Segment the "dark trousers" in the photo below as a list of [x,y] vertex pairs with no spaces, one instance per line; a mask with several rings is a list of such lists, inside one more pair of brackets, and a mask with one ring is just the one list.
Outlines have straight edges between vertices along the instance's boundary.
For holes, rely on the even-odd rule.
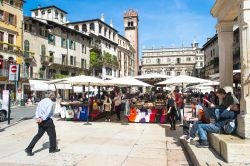
[[117,117],[118,120],[122,119],[120,117],[120,104],[119,106],[115,106],[115,110]]
[[56,148],[56,135],[55,126],[52,119],[49,119],[44,121],[38,125],[38,132],[34,137],[27,148],[28,151],[32,151],[32,149],[33,149],[35,145],[38,141],[43,135],[46,131],[49,137],[50,145],[50,150],[55,150]]
[[111,111],[105,111],[106,113],[106,117],[105,118],[106,120],[110,120],[111,115]]
[[176,117],[175,116],[177,115],[173,114],[170,113],[169,118],[170,123],[171,127],[171,128],[175,128],[176,121],[175,120]]

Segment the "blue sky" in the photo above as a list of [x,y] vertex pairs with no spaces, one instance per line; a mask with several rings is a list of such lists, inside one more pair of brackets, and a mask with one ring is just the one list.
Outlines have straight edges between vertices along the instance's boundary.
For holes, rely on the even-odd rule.
[[68,17],[69,21],[77,21],[89,19],[100,18],[101,13],[103,13],[105,17],[105,22],[109,23],[112,18],[114,26],[120,34],[124,35],[123,20],[123,12],[129,9],[135,9],[139,14],[139,41],[140,55],[142,48],[147,48],[172,47],[185,46],[189,46],[194,40],[200,43],[201,47],[206,41],[207,37],[211,37],[216,33],[215,28],[216,20],[210,15],[210,10],[216,0],[26,0],[24,7],[24,15],[30,15],[30,9],[37,8],[38,4],[42,6],[55,5],[68,12]]

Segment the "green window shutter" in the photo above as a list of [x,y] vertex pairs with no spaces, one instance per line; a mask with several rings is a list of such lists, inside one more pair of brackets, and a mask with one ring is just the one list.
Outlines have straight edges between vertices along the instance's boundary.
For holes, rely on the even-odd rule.
[[63,38],[61,38],[61,47],[63,47]]
[[76,43],[74,41],[74,50],[76,50]]

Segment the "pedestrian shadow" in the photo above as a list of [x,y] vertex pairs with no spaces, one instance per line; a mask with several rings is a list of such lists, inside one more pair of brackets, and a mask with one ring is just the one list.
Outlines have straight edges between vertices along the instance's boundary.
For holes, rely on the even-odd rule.
[[[41,148],[34,151],[33,153],[37,153],[42,151],[46,149],[49,149],[50,147],[50,142],[48,141],[44,143],[43,144]],[[57,139],[57,144],[58,146],[59,139]]]
[[0,128],[0,132],[6,131],[5,130],[5,128]]
[[48,140],[47,142],[43,143],[42,147],[39,149],[38,149],[32,153],[37,153],[49,148],[50,146],[50,144]]

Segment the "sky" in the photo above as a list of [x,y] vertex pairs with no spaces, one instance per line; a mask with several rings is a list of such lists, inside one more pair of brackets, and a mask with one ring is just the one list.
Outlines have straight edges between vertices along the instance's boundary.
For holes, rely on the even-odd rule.
[[100,18],[101,14],[104,14],[106,23],[109,23],[112,18],[114,28],[118,30],[121,35],[124,35],[123,17],[123,13],[129,9],[133,9],[137,11],[139,15],[139,40],[140,58],[141,56],[141,50],[145,48],[177,47],[186,46],[190,46],[193,41],[197,41],[201,47],[205,43],[208,37],[212,37],[216,33],[215,29],[216,19],[211,16],[210,11],[216,0],[26,0],[24,7],[24,15],[29,16],[31,15],[30,10],[36,8],[40,5],[43,7],[51,5],[54,5],[68,12],[68,21],[78,21],[90,19]]

